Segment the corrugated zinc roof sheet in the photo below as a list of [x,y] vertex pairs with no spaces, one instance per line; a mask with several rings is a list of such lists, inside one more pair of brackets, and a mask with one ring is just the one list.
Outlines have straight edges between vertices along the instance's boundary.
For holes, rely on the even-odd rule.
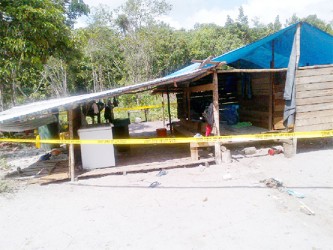
[[142,89],[150,88],[175,82],[180,80],[184,80],[191,79],[204,73],[209,69],[201,69],[193,68],[193,70],[185,71],[182,73],[175,74],[174,76],[168,76],[145,82],[141,83],[95,93],[73,96],[56,99],[47,100],[35,102],[28,104],[14,107],[6,111],[0,112],[0,132],[1,130],[1,122],[8,121],[8,120],[17,121],[29,119],[30,117],[34,117],[48,113],[51,113],[53,109],[58,108],[68,109],[76,105],[84,103],[89,101],[94,100],[116,96],[123,94],[128,93]]

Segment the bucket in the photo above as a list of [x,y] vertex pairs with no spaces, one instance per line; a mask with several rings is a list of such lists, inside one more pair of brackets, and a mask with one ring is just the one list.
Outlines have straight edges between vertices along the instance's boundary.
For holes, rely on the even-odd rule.
[[157,138],[158,137],[167,137],[167,130],[164,128],[160,128],[156,129]]

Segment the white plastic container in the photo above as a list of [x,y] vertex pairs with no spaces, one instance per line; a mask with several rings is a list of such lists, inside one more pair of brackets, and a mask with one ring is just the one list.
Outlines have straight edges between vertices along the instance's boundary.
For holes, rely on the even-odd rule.
[[[111,167],[115,166],[115,161],[114,148],[113,144],[81,144],[81,151],[82,165],[83,169],[88,169],[86,170],[100,168]],[[79,129],[78,132],[80,139],[84,140],[95,139],[113,139],[112,130],[112,124],[99,124],[97,125],[93,125],[83,128]]]

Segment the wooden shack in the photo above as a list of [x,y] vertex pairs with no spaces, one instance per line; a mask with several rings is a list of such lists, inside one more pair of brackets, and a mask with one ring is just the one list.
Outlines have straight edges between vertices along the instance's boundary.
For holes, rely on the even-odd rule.
[[[279,131],[309,131],[328,130],[333,128],[333,99],[332,95],[333,83],[333,36],[307,23],[299,22],[260,40],[228,53],[201,61],[196,60],[197,68],[207,68],[207,74],[185,81],[175,82],[171,85],[159,86],[154,92],[176,92],[178,107],[178,117],[181,121],[173,125],[175,132],[188,136],[192,136],[198,133],[204,134],[205,124],[202,120],[202,114],[209,103],[214,103],[214,115],[216,128],[215,135],[224,135],[248,133],[261,133]],[[239,127],[227,120],[229,109],[237,109]],[[289,108],[294,111],[291,124],[286,118],[286,112]],[[289,100],[293,100],[286,103],[286,90],[297,93]],[[288,74],[291,85],[292,90],[286,85]],[[193,159],[197,158],[197,150],[193,150]],[[249,125],[248,129],[239,129],[243,125]],[[296,151],[296,139],[291,144]],[[200,145],[194,144],[190,146],[197,149]],[[296,101],[296,105],[290,107],[291,103]],[[203,143],[202,146],[206,146],[210,143]],[[181,72],[187,71],[185,67]],[[193,71],[193,66],[189,67]]]

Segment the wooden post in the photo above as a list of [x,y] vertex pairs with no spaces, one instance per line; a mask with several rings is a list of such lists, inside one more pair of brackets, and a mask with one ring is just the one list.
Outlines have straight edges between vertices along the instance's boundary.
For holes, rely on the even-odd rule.
[[165,127],[165,104],[164,97],[164,93],[162,93],[162,111],[163,123],[163,127]]
[[191,100],[190,96],[191,92],[190,94],[189,84],[187,84],[186,89],[186,93],[187,109],[187,118],[186,116],[187,120],[189,120],[190,122],[191,118]]
[[[298,70],[300,55],[300,34],[301,24],[300,22],[297,26],[296,34],[296,65],[295,76],[294,76],[296,79],[296,75]],[[297,151],[297,138],[293,138],[292,142],[293,148],[293,154],[296,155]],[[294,131],[298,130],[297,129],[296,123],[297,109],[297,103],[296,105],[296,109],[294,117]],[[295,92],[297,87],[296,83],[296,80],[294,80],[295,88]],[[296,98],[296,94],[294,94],[294,98]],[[295,102],[296,104],[296,99]]]
[[[216,129],[216,135],[219,136],[220,136],[220,128],[219,109],[219,103],[218,84],[218,75],[216,71],[214,71],[213,76],[213,103],[214,111],[213,109],[214,117],[214,121]],[[217,165],[221,164],[223,162],[222,161],[221,142],[216,142],[215,145],[215,161]]]
[[[75,180],[75,165],[74,150],[74,146],[73,144],[69,144],[69,175],[73,183]],[[74,137],[73,124],[73,110],[72,108],[68,111],[67,116],[68,114],[69,132],[69,138],[71,141]]]
[[171,117],[170,102],[170,97],[169,88],[167,88],[167,94],[168,110],[169,122],[170,130],[171,135],[173,132]]
[[[269,92],[269,113],[268,128],[269,130],[273,129],[273,118],[274,120],[273,111],[273,104],[274,100],[273,99],[273,94],[274,76],[274,72],[272,72],[270,73]],[[275,44],[273,39],[272,44],[272,57],[270,65],[270,68],[274,68],[275,60],[275,55],[274,57],[275,51]]]

